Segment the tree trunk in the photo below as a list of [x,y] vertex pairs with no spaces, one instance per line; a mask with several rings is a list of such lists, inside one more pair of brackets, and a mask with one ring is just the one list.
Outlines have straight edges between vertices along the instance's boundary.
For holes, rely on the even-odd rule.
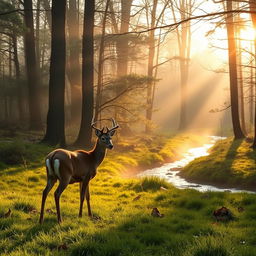
[[107,0],[104,14],[103,19],[101,38],[100,43],[99,52],[98,71],[97,89],[96,96],[95,112],[94,119],[96,122],[98,119],[99,111],[101,102],[102,94],[103,80],[103,76],[104,58],[105,38],[105,30],[107,15],[109,4],[110,0]]
[[[125,35],[123,36],[119,36],[116,46],[117,56],[117,75],[119,76],[123,76],[127,75],[128,63],[128,51],[129,49],[127,37]],[[130,14],[132,2],[134,0],[121,0],[121,20],[120,33],[124,33],[128,32],[129,28],[130,18]]]
[[62,146],[65,145],[65,116],[64,112],[65,86],[65,74],[66,52],[65,29],[66,7],[66,0],[58,1],[60,0],[52,0],[52,31],[51,48],[50,69],[49,92],[49,106],[47,118],[47,127],[45,136],[43,142],[53,145],[61,144]]
[[17,36],[13,34],[12,36],[13,54],[13,58],[15,69],[16,83],[17,81],[18,87],[18,99],[19,117],[19,121],[21,125],[25,123],[25,115],[24,100],[24,91],[22,87],[22,85],[20,81],[20,66],[18,56],[17,40]]
[[29,103],[30,123],[30,129],[37,130],[42,129],[41,114],[40,103],[40,89],[38,85],[39,78],[38,73],[36,59],[34,30],[33,19],[32,4],[32,0],[24,0],[24,16],[26,28],[25,37],[25,51],[26,67],[28,84],[29,100],[28,98]]
[[[245,138],[241,128],[240,124],[239,113],[238,92],[237,68],[236,58],[237,60],[236,51],[236,44],[234,36],[234,31],[233,14],[231,13],[227,15],[226,20],[227,34],[228,42],[229,64],[229,68],[230,88],[231,110],[233,129],[235,139]],[[227,7],[227,11],[232,11],[232,1],[228,0],[226,0]]]
[[240,102],[240,106],[241,124],[241,128],[244,134],[246,134],[245,114],[244,105],[244,94],[243,77],[242,59],[242,52],[241,48],[240,39],[237,40],[239,40],[238,44],[239,54],[238,60],[239,78],[239,88]]
[[[153,92],[153,82],[150,82],[147,86],[147,101],[146,118],[147,120],[145,130],[147,132],[151,132],[152,130],[150,122],[152,119],[152,104],[153,98],[152,100]],[[154,30],[151,30],[149,34],[149,45],[148,65],[148,69],[147,74],[149,77],[153,77],[153,68],[155,52],[155,35]],[[154,28],[155,26],[156,15],[156,11],[158,0],[154,0],[153,2],[153,6],[151,14],[151,24],[150,28]]]
[[[178,45],[179,53],[180,83],[180,118],[178,130],[182,130],[186,129],[188,124],[187,115],[187,86],[188,80],[190,52],[191,36],[191,26],[189,21],[186,23],[181,24],[181,29],[176,29]],[[191,16],[192,6],[196,3],[191,1],[179,0],[179,9],[180,19],[183,20],[188,18]],[[174,17],[174,21],[177,22],[175,11],[173,5],[171,5],[172,11]]]
[[51,29],[52,23],[52,18],[50,12],[51,9],[50,6],[49,0],[42,0],[42,4],[44,8],[46,11],[45,10],[46,19],[50,29]]
[[[252,23],[253,23],[254,30],[256,30],[256,13],[255,15],[256,7],[256,0],[250,0],[249,3],[250,7],[250,11],[255,12],[251,14]],[[254,99],[255,99],[255,95],[254,94],[254,98],[251,99],[252,103],[253,101],[255,105],[254,114],[254,140],[252,146],[255,150],[256,148],[256,103]],[[256,37],[255,35],[254,41],[254,45],[255,59],[255,64],[256,62]],[[256,88],[254,91],[256,92]],[[256,79],[253,80],[256,81]],[[255,85],[254,86],[255,88]]]
[[94,70],[94,42],[93,38],[94,34],[94,18],[95,4],[95,0],[85,0],[83,32],[82,53],[82,115],[79,133],[78,137],[75,144],[80,145],[87,147],[91,147],[92,130],[91,125],[93,117],[93,113],[94,103],[93,97],[94,93],[93,92]]
[[75,121],[80,117],[81,101],[80,95],[81,81],[80,76],[81,72],[79,58],[80,60],[80,55],[79,22],[77,0],[69,0],[69,4],[67,20],[69,39],[69,57],[68,70],[67,74],[70,82],[71,90],[71,122]]
[[[252,63],[250,69],[250,77],[249,94],[249,126],[249,132],[253,132],[252,131],[254,116],[253,117],[254,108],[253,104],[254,102],[253,97],[254,93],[255,73],[255,72],[254,68],[252,64],[254,63],[254,65],[256,64],[255,61],[255,59],[252,59],[251,62]],[[251,52],[255,51],[254,50],[254,46],[251,47]]]

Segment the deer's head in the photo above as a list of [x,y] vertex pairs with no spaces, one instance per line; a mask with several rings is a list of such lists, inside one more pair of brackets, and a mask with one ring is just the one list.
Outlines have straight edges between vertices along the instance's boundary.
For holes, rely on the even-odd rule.
[[100,144],[101,145],[109,149],[111,149],[113,148],[112,137],[115,133],[116,130],[119,126],[112,117],[111,119],[113,126],[113,127],[109,129],[110,128],[106,127],[106,132],[104,131],[105,129],[105,127],[101,128],[103,129],[99,129],[94,126],[95,125],[95,121],[92,125],[92,127],[95,131],[96,136],[98,137],[98,141]]

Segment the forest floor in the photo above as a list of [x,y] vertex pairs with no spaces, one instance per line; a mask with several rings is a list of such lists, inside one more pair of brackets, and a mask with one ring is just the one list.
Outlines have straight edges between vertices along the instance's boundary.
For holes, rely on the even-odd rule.
[[[44,157],[52,148],[43,145],[26,142],[16,138],[8,138],[4,136],[0,145],[0,255],[81,255],[112,256],[126,255],[147,256],[153,255],[162,256],[197,256],[256,255],[256,195],[243,193],[232,193],[209,192],[203,193],[193,190],[178,190],[163,180],[156,178],[123,178],[123,173],[127,174],[129,170],[145,168],[178,158],[181,153],[190,147],[196,146],[204,143],[201,137],[188,135],[164,136],[156,136],[152,138],[138,137],[119,142],[116,148],[109,152],[103,164],[99,167],[97,175],[91,182],[91,202],[93,214],[98,218],[92,220],[87,217],[85,204],[84,209],[85,214],[82,218],[78,218],[79,199],[78,184],[68,186],[61,198],[61,208],[63,219],[62,225],[57,224],[53,196],[54,189],[50,192],[46,204],[45,222],[40,226],[38,223],[41,199],[41,194],[46,182],[46,177],[44,165]],[[217,222],[213,217],[213,211],[223,206],[229,207],[235,218],[228,222]],[[156,206],[163,217],[151,217],[151,211]],[[11,208],[11,213],[8,217],[7,210]]]
[[226,139],[218,141],[210,150],[210,154],[207,156],[198,158],[193,161],[184,168],[180,175],[188,180],[208,184],[216,185],[222,187],[232,187],[256,191],[256,152],[250,147],[252,142],[245,139],[237,140],[234,141],[232,137]]

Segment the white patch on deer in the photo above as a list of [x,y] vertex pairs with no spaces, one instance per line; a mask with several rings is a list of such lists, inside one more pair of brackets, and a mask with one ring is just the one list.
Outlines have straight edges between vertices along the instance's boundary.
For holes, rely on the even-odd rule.
[[50,164],[50,160],[48,159],[46,159],[46,164],[48,171],[49,176],[54,176],[54,173],[52,169]]
[[60,160],[59,159],[55,159],[54,162],[54,172],[59,179],[60,179],[60,174],[59,170],[60,164]]

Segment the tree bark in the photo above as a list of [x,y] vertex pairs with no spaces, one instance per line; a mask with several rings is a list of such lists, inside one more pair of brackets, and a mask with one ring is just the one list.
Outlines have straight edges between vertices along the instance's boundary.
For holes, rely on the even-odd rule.
[[[238,90],[237,68],[237,64],[236,59],[237,59],[236,52],[236,44],[234,36],[234,31],[233,14],[229,12],[226,17],[227,36],[228,40],[228,44],[229,64],[229,68],[230,88],[231,110],[233,129],[235,139],[245,138],[241,128],[239,116]],[[231,11],[232,9],[232,1],[228,0],[226,0],[227,7],[227,11]]]
[[51,29],[52,23],[52,18],[50,12],[51,9],[50,6],[49,0],[43,0],[42,3],[43,6],[46,11],[45,10],[46,19],[50,29]]
[[39,78],[36,59],[35,46],[34,28],[33,19],[32,4],[32,0],[24,0],[24,16],[26,28],[25,37],[24,35],[26,68],[28,84],[29,100],[30,125],[30,129],[37,130],[42,129],[41,114],[40,103],[40,89],[38,85]]
[[65,29],[66,7],[66,0],[58,1],[60,0],[52,0],[52,31],[51,48],[50,69],[49,92],[49,106],[47,118],[47,127],[45,136],[43,142],[47,143],[51,145],[55,145],[59,144],[63,146],[65,145],[65,117],[64,110],[65,88],[65,74],[66,52]]
[[[180,118],[178,130],[182,130],[186,129],[188,125],[187,114],[187,87],[189,71],[190,48],[191,40],[191,34],[190,21],[186,22],[188,23],[183,23],[182,22],[180,32],[178,28],[176,29],[178,45],[179,53],[180,83]],[[191,12],[193,3],[191,0],[187,1],[183,0],[179,0],[179,7],[180,19],[183,20],[187,19],[191,17]],[[175,12],[173,5],[171,5],[172,11],[174,18],[175,22],[177,22]]]
[[[250,11],[252,11],[255,13],[251,13],[251,17],[254,29],[255,31],[256,29],[256,13],[255,15],[256,7],[256,0],[250,0],[249,3],[250,7]],[[253,102],[255,102],[254,113],[254,140],[252,146],[252,148],[256,149],[256,108],[255,95],[253,96],[255,97],[250,100]],[[256,62],[256,36],[255,34],[254,43],[255,60],[255,64]],[[256,92],[255,85],[254,86],[254,92]],[[256,79],[253,80],[256,81]]]
[[81,84],[81,80],[80,76],[81,72],[79,58],[80,60],[80,50],[79,27],[79,20],[78,11],[77,0],[69,0],[69,4],[67,20],[69,39],[69,55],[68,70],[67,74],[70,82],[71,90],[71,122],[76,121],[80,115],[81,103],[80,92]]
[[[145,130],[148,133],[152,131],[152,130],[151,126],[149,122],[152,120],[152,113],[153,89],[153,82],[149,82],[147,86],[147,102],[146,107],[147,105],[146,112],[146,118],[147,120]],[[155,52],[155,35],[154,30],[151,30],[149,34],[149,42],[148,53],[149,51],[148,60],[148,69],[147,74],[149,77],[153,77],[153,68]],[[154,28],[155,27],[156,15],[156,11],[158,0],[154,0],[151,14],[151,24],[150,28]]]
[[103,76],[104,58],[105,38],[105,31],[107,15],[108,10],[109,6],[110,0],[107,0],[104,14],[103,19],[102,26],[102,30],[100,43],[99,52],[98,71],[97,88],[96,95],[96,99],[94,120],[96,121],[98,120],[98,116],[100,111],[100,107],[102,95],[103,80]]
[[15,70],[16,81],[18,85],[18,99],[19,117],[19,122],[21,125],[25,123],[25,117],[24,98],[24,90],[20,81],[20,66],[18,56],[17,37],[14,33],[12,36],[13,54],[13,58]]
[[92,130],[91,125],[93,117],[94,100],[93,98],[94,94],[93,90],[94,74],[94,38],[93,40],[94,32],[94,20],[95,4],[95,0],[85,0],[84,9],[83,39],[82,46],[82,115],[79,133],[75,144],[85,146],[86,148],[91,147]]
[[[117,56],[117,73],[118,77],[127,75],[128,63],[128,53],[129,47],[128,43],[127,36],[122,36],[122,35],[118,38],[116,46]],[[130,14],[132,2],[134,0],[121,0],[121,20],[120,33],[124,33],[128,32],[129,28],[130,18]]]

